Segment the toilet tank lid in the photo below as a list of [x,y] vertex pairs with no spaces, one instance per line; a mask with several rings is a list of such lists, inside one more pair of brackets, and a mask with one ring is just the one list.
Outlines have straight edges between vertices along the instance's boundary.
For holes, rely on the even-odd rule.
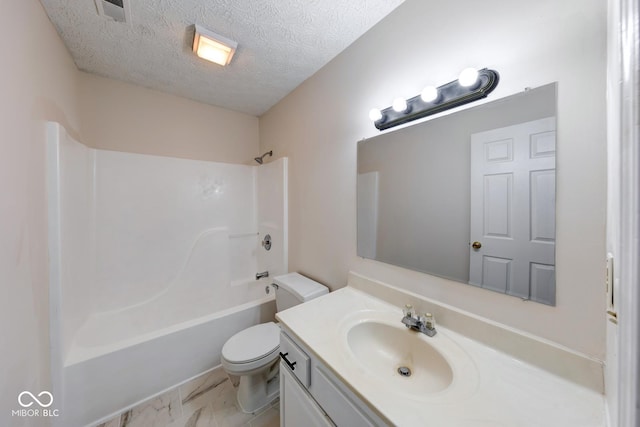
[[278,286],[283,288],[298,298],[302,302],[304,302],[322,295],[329,293],[329,289],[325,286],[296,272],[274,277],[273,281]]

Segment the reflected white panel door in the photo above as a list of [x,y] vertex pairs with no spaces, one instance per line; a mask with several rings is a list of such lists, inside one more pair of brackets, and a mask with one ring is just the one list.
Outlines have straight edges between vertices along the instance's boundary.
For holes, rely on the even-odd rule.
[[552,117],[471,135],[470,265],[469,270],[470,284],[551,305],[555,304],[555,154],[556,150],[555,121]]

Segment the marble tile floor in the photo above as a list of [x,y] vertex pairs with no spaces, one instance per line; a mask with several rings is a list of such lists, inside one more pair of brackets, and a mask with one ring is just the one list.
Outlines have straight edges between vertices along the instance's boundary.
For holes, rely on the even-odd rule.
[[278,399],[268,407],[254,414],[245,414],[237,407],[234,386],[224,371],[221,367],[212,371],[143,403],[106,422],[97,425],[96,427],[279,427],[280,423]]

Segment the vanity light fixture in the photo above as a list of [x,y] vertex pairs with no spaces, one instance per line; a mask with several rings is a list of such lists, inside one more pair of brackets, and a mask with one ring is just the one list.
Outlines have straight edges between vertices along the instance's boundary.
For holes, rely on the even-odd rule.
[[383,130],[437,113],[487,97],[489,93],[493,91],[499,82],[499,75],[496,71],[485,68],[480,70],[468,68],[461,72],[459,78],[438,87],[428,86],[418,95],[406,100],[398,98],[393,101],[392,106],[381,110],[374,108],[368,114],[377,129]]
[[459,84],[464,87],[472,87],[476,85],[478,81],[479,74],[477,69],[473,68],[465,68],[460,74],[458,78]]
[[427,86],[422,91],[420,96],[422,101],[427,103],[436,101],[439,97],[439,93],[438,89],[433,86]]
[[369,115],[370,120],[374,121],[374,122],[379,120],[382,118],[382,114],[380,110],[376,108],[374,108],[370,110]]
[[232,40],[208,30],[196,24],[193,45],[193,51],[200,58],[225,66],[229,64],[236,50],[238,43]]
[[407,112],[408,107],[407,102],[404,98],[398,97],[399,98],[395,98],[392,104],[392,106],[393,110],[399,113],[403,113]]

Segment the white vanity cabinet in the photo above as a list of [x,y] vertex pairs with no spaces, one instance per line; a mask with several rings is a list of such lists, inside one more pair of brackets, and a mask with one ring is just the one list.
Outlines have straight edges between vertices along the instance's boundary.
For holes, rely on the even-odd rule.
[[318,405],[315,401],[296,379],[284,362],[280,363],[280,423],[281,427],[333,427],[334,425],[322,409]]
[[280,368],[280,403],[281,427],[318,426],[357,427],[374,427],[387,425],[375,414],[302,344],[283,331],[280,340],[281,361]]

